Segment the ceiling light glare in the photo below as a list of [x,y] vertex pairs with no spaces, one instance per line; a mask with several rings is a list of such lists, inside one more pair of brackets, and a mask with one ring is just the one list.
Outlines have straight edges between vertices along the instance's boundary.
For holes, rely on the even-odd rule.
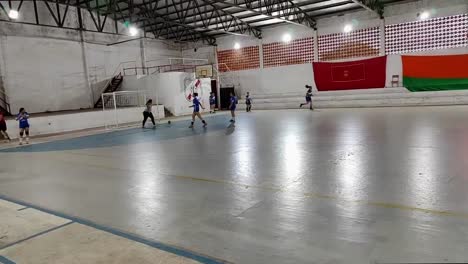
[[8,14],[8,16],[12,19],[18,19],[19,15],[19,12],[15,10],[11,9]]
[[129,34],[132,36],[136,36],[138,34],[138,30],[137,28],[132,26],[132,27],[129,28]]
[[353,29],[352,25],[348,24],[346,26],[345,24],[343,31],[346,33],[348,33],[352,31]]

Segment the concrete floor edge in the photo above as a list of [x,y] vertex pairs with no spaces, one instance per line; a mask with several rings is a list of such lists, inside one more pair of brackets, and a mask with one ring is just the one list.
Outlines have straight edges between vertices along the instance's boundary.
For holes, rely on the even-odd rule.
[[[82,218],[72,216],[29,203],[11,198],[4,195],[0,194],[0,200],[2,200],[17,204],[30,208],[72,221],[66,224],[77,223],[97,229],[121,237],[155,248],[183,257],[197,261],[204,264],[229,264],[230,262],[213,258],[208,256],[175,246],[156,241],[146,239],[134,234],[129,233],[110,227],[104,226]],[[5,264],[16,264],[5,257],[0,256],[0,263]],[[16,244],[21,241],[13,243]]]

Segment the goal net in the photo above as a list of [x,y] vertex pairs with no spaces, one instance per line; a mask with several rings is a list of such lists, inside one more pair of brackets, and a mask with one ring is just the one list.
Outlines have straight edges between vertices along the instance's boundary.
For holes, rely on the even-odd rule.
[[[133,126],[140,123],[143,117],[142,114],[146,106],[147,98],[147,91],[116,91],[118,92],[104,93],[101,96],[103,108],[105,124],[106,129],[114,129]],[[153,114],[156,120],[159,120],[160,115],[157,98],[156,97],[156,102],[153,98]]]

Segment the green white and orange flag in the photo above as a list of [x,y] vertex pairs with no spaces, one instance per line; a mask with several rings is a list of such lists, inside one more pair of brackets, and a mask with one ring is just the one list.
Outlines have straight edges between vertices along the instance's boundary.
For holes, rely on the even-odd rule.
[[403,72],[403,84],[409,91],[431,91],[468,89],[468,54],[463,54],[461,55],[422,56],[402,56]]

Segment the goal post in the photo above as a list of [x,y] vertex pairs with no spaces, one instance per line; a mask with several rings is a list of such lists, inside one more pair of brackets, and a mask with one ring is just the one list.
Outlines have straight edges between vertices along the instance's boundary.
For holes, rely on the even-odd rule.
[[[102,101],[105,124],[104,123],[106,129],[115,129],[132,126],[140,123],[143,117],[142,113],[145,109],[148,96],[146,91],[117,91],[110,93],[103,93],[101,96]],[[156,120],[159,121],[160,117],[158,102],[157,97],[155,102],[153,98],[153,105],[157,106],[152,108]]]

